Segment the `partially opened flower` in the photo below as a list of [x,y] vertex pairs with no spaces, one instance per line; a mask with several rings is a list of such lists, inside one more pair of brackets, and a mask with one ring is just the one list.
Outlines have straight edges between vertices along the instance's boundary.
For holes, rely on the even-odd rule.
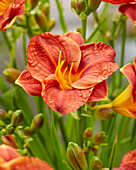
[[119,96],[114,99],[111,103],[103,105],[96,106],[92,109],[99,109],[97,110],[104,108],[110,108],[114,111],[121,114],[129,117],[136,118],[136,87],[136,56],[133,62],[134,64],[134,65],[130,63],[126,65],[120,70],[127,78],[130,84],[128,86]]
[[115,168],[112,170],[136,170],[136,149],[134,150],[133,150],[124,155],[124,156],[121,161],[120,166],[119,168]]
[[107,85],[105,79],[115,71],[119,67],[113,60],[115,56],[115,51],[108,45],[104,44],[100,42],[98,43],[84,44],[84,41],[80,33],[72,32],[64,35],[60,34],[44,33],[34,37],[30,40],[29,45],[27,50],[28,70],[26,70],[21,74],[16,83],[24,88],[30,95],[37,96],[41,96],[46,104],[54,111],[58,111],[63,114],[65,114],[76,110],[86,103],[86,101],[95,101],[107,98]]
[[16,150],[8,146],[4,145],[0,145],[0,169],[3,170],[19,170],[17,169],[24,170],[38,170],[36,169],[43,170],[53,170],[53,169],[49,164],[44,161],[40,160],[40,159],[35,157],[21,156],[19,154]]
[[136,23],[136,0],[103,0],[104,2],[108,2],[114,4],[122,4],[119,8],[119,12],[123,13],[123,14],[131,19],[134,23],[135,25]]
[[25,13],[25,7],[24,2],[25,4],[26,0],[1,0],[0,3],[0,30],[3,29],[3,31],[6,31],[6,29],[11,27],[14,23],[16,20],[17,16],[21,15]]

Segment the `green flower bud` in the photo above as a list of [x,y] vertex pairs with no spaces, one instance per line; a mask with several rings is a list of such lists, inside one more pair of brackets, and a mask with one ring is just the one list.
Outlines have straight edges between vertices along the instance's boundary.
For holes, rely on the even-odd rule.
[[71,9],[77,10],[76,9],[77,0],[71,0]]
[[40,0],[29,0],[30,2],[31,9],[32,9],[37,6],[37,5],[39,1]]
[[83,150],[83,151],[86,157],[87,155],[88,157],[89,152],[90,154],[90,149],[88,147],[84,147]]
[[88,128],[86,128],[83,135],[85,139],[86,138],[88,139],[91,138],[93,131],[92,133],[92,128],[90,127]]
[[94,136],[93,143],[96,145],[98,145],[104,142],[106,138],[106,133],[103,131],[102,131],[98,133]]
[[95,119],[96,118],[103,120],[108,120],[112,119],[115,115],[115,113],[109,108],[103,108],[99,109],[97,111],[97,108],[94,112]]
[[87,170],[88,168],[85,156],[82,149],[75,143],[71,142],[68,144],[67,153],[67,157],[70,163],[75,170]]
[[101,0],[88,0],[88,7],[91,12],[95,11],[99,6],[101,2]]
[[86,6],[85,0],[78,0],[76,6],[76,12],[78,15],[83,11],[85,10]]
[[7,134],[13,134],[15,130],[14,126],[11,124],[10,124],[6,126],[5,131]]
[[101,170],[102,168],[102,164],[101,160],[97,157],[93,156],[91,160],[91,166],[92,170]]
[[35,133],[40,130],[40,129],[42,126],[44,122],[44,118],[43,114],[39,113],[41,114],[37,114],[33,119],[31,125],[32,132]]
[[9,110],[7,114],[8,117],[11,118],[13,113],[15,113],[13,111]]
[[0,109],[0,119],[3,118],[7,117],[6,116],[6,112],[2,109]]
[[41,10],[44,14],[46,16],[50,15],[49,14],[50,8],[49,7],[49,3],[47,1],[46,3],[42,5]]
[[26,136],[31,136],[32,134],[32,129],[29,127],[25,127],[23,131]]
[[55,24],[55,20],[56,19],[53,18],[49,19],[49,20],[47,24],[48,29],[49,27],[49,32],[53,27],[54,29]]
[[47,25],[47,19],[43,12],[40,10],[35,14],[35,19],[37,23],[41,29],[45,30]]
[[23,112],[20,110],[16,110],[18,111],[13,112],[11,119],[12,124],[15,126],[17,126],[23,121],[24,117]]
[[94,152],[95,156],[96,155],[99,149],[99,146],[97,145],[93,146],[92,145],[91,151]]
[[8,68],[4,70],[3,73],[5,80],[7,80],[9,83],[14,84],[14,83],[19,76],[20,75],[20,71],[16,70],[18,69],[12,68]]

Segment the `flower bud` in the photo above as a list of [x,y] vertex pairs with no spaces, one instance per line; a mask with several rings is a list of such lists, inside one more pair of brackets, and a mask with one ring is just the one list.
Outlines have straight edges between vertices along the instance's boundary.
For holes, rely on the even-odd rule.
[[16,110],[18,111],[15,111],[12,115],[11,121],[14,126],[17,126],[23,121],[24,117],[23,112],[20,110]]
[[88,168],[85,156],[82,149],[75,143],[71,142],[68,144],[67,153],[67,157],[70,163],[75,170],[87,170]]
[[31,125],[32,132],[35,133],[38,131],[39,131],[39,130],[42,126],[44,122],[44,119],[43,114],[39,113],[41,114],[37,114],[33,119]]
[[85,10],[86,6],[85,0],[78,0],[76,6],[76,12],[78,15],[83,11]]
[[23,131],[26,136],[31,136],[32,134],[32,129],[29,127],[25,127]]
[[49,31],[53,28],[54,28],[55,24],[55,20],[56,19],[53,18],[49,19],[49,20],[47,24]]
[[71,0],[71,9],[77,10],[76,9],[77,0]]
[[94,136],[93,143],[96,145],[98,145],[104,142],[106,138],[106,133],[103,131],[102,131],[98,133]]
[[91,166],[92,170],[101,170],[102,168],[102,164],[101,160],[97,157],[93,156],[91,160]]
[[108,120],[112,119],[115,115],[115,114],[112,109],[108,108],[103,108],[99,109],[97,111],[97,108],[94,112],[95,119],[96,118],[103,120]]
[[95,11],[99,6],[101,2],[101,0],[88,0],[88,7],[91,12]]
[[47,1],[46,3],[42,5],[41,10],[44,14],[46,16],[50,15],[49,14],[49,9],[50,11],[49,4]]
[[86,128],[83,135],[85,139],[86,138],[88,139],[91,138],[93,131],[92,133],[92,128],[88,127],[90,128]]
[[0,109],[0,119],[3,118],[7,117],[6,116],[6,112],[2,109]]
[[39,1],[40,0],[29,0],[30,2],[31,9],[32,9],[37,6],[37,5]]
[[15,130],[14,126],[11,124],[10,124],[6,126],[5,131],[7,134],[13,134]]
[[87,103],[90,109],[91,108],[95,106],[97,102],[87,102]]
[[90,149],[88,147],[84,147],[83,150],[83,151],[86,157],[87,155],[88,157],[89,152],[90,154]]
[[94,152],[95,156],[96,155],[99,149],[99,146],[98,145],[94,145],[93,147],[92,145],[91,151]]
[[14,84],[14,83],[19,76],[20,75],[20,71],[16,70],[18,69],[12,68],[8,68],[4,70],[3,73],[5,80],[7,80],[9,83]]
[[15,113],[13,111],[9,110],[7,114],[8,117],[11,118],[13,113]]
[[12,134],[13,135],[3,136],[2,135],[1,139],[3,143],[16,149],[17,149],[17,145],[16,140],[14,135]]
[[47,19],[43,12],[39,10],[35,15],[35,19],[37,23],[41,29],[45,30],[47,25]]

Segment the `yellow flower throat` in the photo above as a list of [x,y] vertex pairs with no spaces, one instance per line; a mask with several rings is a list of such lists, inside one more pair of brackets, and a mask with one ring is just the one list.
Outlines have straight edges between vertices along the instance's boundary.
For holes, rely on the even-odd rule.
[[14,3],[14,0],[0,0],[0,16],[4,14],[5,11],[9,8],[10,4]]
[[71,61],[71,65],[70,67],[68,66],[64,69],[62,71],[62,68],[66,60],[66,59],[65,57],[62,61],[61,58],[61,50],[59,54],[58,64],[55,71],[55,77],[59,84],[61,89],[64,90],[70,90],[72,89],[71,84],[74,83],[72,82],[76,80],[76,78],[75,80],[76,76],[72,74],[72,69],[75,61]]

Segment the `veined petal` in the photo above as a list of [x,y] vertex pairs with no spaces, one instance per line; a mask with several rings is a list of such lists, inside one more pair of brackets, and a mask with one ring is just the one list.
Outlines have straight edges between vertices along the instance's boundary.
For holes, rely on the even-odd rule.
[[43,83],[42,96],[44,101],[54,112],[58,111],[62,114],[66,114],[76,110],[81,107],[81,106],[85,104],[85,103],[88,99],[89,98],[93,88],[92,88],[85,90],[79,90],[75,89],[69,90],[63,90],[59,89],[59,86],[56,80],[54,75],[52,75],[43,81]]
[[96,60],[87,65],[79,74],[80,75],[81,73],[80,79],[72,83],[71,86],[78,89],[86,89],[96,85],[97,84],[108,78],[111,74],[117,70],[118,66],[115,62],[115,61],[110,60],[103,58],[105,59],[102,59]]
[[14,149],[12,147],[2,144],[4,145],[0,145],[0,156],[3,160],[7,162],[15,158],[16,158],[20,157],[19,153]]
[[25,72],[24,70],[16,81],[15,83],[20,86],[24,88],[25,91],[29,94],[33,96],[40,96],[41,98],[42,86],[41,82],[33,78],[30,73],[29,70],[25,70]]
[[107,100],[108,90],[107,83],[105,80],[103,81],[100,83],[99,83],[95,86],[94,87],[94,88],[88,100],[88,102],[94,101]]
[[73,70],[76,71],[78,68],[81,57],[81,54],[80,49],[77,43],[73,40],[64,35],[58,34],[52,35],[54,34],[48,33],[43,33],[38,36],[34,36],[31,40],[27,49],[27,54],[28,66],[32,76],[38,80],[41,81],[50,75],[55,73],[55,70],[57,66],[59,57],[60,51],[62,52],[62,58],[60,59],[66,58],[65,66],[66,65],[67,67],[68,63],[70,66],[73,60],[76,61],[73,66]]
[[83,44],[85,44],[85,42],[81,34],[80,33],[75,31],[76,32],[69,32],[65,34],[68,38],[69,37],[75,41],[79,46]]
[[129,64],[127,64],[119,70],[127,77],[127,78],[130,84],[132,85],[133,89],[135,89],[136,87],[136,75],[134,65],[133,66],[130,62]]
[[102,1],[114,4],[120,4],[125,3],[136,2],[136,0],[102,0]]
[[125,4],[120,6],[119,8],[119,12],[123,13],[124,15],[131,19],[134,23],[135,25],[136,23],[136,0],[135,3]]
[[128,117],[135,118],[136,118],[133,114],[132,112],[125,108],[115,107],[117,108],[112,108],[112,110],[118,113]]
[[38,170],[36,169],[43,170],[53,170],[53,169],[49,164],[44,161],[40,160],[39,158],[33,157],[24,156],[22,157],[16,158],[8,162],[4,163],[0,166],[1,167],[4,169],[19,170],[19,169],[22,170]]

